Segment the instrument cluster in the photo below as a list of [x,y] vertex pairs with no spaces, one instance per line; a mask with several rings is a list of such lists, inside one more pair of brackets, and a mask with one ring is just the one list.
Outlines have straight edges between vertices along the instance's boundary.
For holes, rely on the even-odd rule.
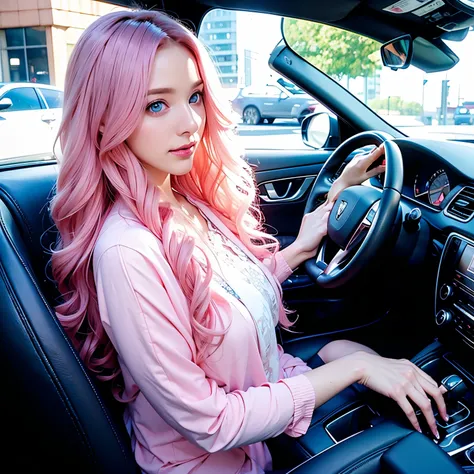
[[439,208],[450,191],[452,187],[446,171],[441,168],[430,174],[426,174],[422,172],[416,174],[413,185],[413,195],[415,199],[423,203],[434,207]]

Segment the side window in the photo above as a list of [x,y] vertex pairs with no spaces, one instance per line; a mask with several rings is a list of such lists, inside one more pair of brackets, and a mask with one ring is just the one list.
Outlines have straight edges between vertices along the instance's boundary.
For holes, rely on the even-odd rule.
[[63,92],[49,89],[44,89],[42,88],[40,89],[47,103],[49,108],[62,108],[63,104]]
[[9,98],[12,102],[12,106],[4,111],[7,112],[33,110],[41,109],[41,105],[39,101],[38,97],[34,89],[29,87],[19,88],[8,91],[2,98]]
[[280,95],[281,92],[277,87],[273,86],[268,86],[267,90],[266,91],[266,96],[269,97],[277,98],[281,96]]
[[[269,107],[268,103],[277,103],[282,91],[288,90],[288,97],[295,89],[304,92],[268,66],[270,54],[282,40],[281,17],[275,15],[233,10],[213,9],[208,12],[201,23],[199,38],[205,45],[214,63],[222,87],[221,95],[231,103],[237,132],[241,143],[245,149],[282,150],[308,149],[302,139],[300,121],[310,110],[306,107],[295,107],[290,112],[283,107]],[[312,97],[303,97],[309,101]]]

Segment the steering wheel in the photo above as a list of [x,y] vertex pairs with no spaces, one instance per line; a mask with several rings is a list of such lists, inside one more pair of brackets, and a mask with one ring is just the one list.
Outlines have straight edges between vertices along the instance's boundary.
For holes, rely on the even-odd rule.
[[[383,190],[361,185],[350,187],[341,192],[330,213],[327,236],[321,243],[316,257],[305,261],[306,273],[322,288],[337,288],[345,285],[356,278],[367,264],[377,256],[384,243],[390,238],[397,217],[403,181],[403,162],[401,152],[391,136],[383,132],[370,131],[356,134],[341,144],[331,155],[321,169],[310,192],[305,208],[305,214],[313,211],[325,198],[333,182],[333,177],[350,154],[357,149],[369,145],[380,145],[384,142],[386,166],[385,179]],[[325,261],[328,251],[328,239],[338,247],[337,253],[329,262]]]

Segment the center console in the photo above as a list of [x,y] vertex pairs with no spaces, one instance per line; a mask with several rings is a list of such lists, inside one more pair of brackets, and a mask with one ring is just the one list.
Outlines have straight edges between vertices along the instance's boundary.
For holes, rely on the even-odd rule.
[[[415,356],[411,361],[447,389],[444,397],[449,417],[447,422],[438,413],[436,403],[432,403],[439,434],[439,440],[433,435],[421,410],[414,406],[423,434],[416,433],[403,412],[393,400],[359,386],[352,386],[318,408],[315,413],[309,431],[296,443],[307,458],[297,468],[290,471],[295,474],[353,472],[373,473],[386,472],[414,474],[421,472],[439,473],[474,472],[474,241],[456,233],[448,236],[439,264],[435,292],[435,310],[433,325],[437,331],[437,339]],[[280,453],[288,453],[286,449],[280,449]]]
[[471,350],[474,360],[474,241],[453,232],[448,238],[441,259],[438,272],[436,291],[435,309],[436,313],[435,320],[440,329],[440,336],[448,340],[448,345],[455,344],[467,347]]
[[472,465],[472,450],[474,446],[474,241],[457,233],[453,233],[448,236],[439,264],[436,286],[435,301],[435,323],[437,327],[439,340],[447,350],[441,356],[425,363],[422,368],[436,379],[441,381],[450,389],[445,396],[450,420],[446,422],[437,418],[438,424],[443,433],[439,446],[460,461]]

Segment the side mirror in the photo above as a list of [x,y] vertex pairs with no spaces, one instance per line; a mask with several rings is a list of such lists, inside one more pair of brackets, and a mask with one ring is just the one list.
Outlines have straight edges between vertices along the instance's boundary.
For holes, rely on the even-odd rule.
[[413,52],[413,41],[410,35],[403,35],[382,45],[381,50],[381,55],[384,66],[389,67],[393,70],[404,69],[408,68],[411,63]]
[[7,98],[2,98],[4,99],[0,99],[0,111],[6,110],[7,109],[13,105],[11,99]]
[[338,120],[324,111],[319,113],[309,114],[303,120],[301,126],[302,139],[305,144],[306,145],[316,149],[327,148],[335,148],[340,144]]
[[288,99],[289,96],[285,93],[284,92],[280,92],[279,100],[283,100]]

